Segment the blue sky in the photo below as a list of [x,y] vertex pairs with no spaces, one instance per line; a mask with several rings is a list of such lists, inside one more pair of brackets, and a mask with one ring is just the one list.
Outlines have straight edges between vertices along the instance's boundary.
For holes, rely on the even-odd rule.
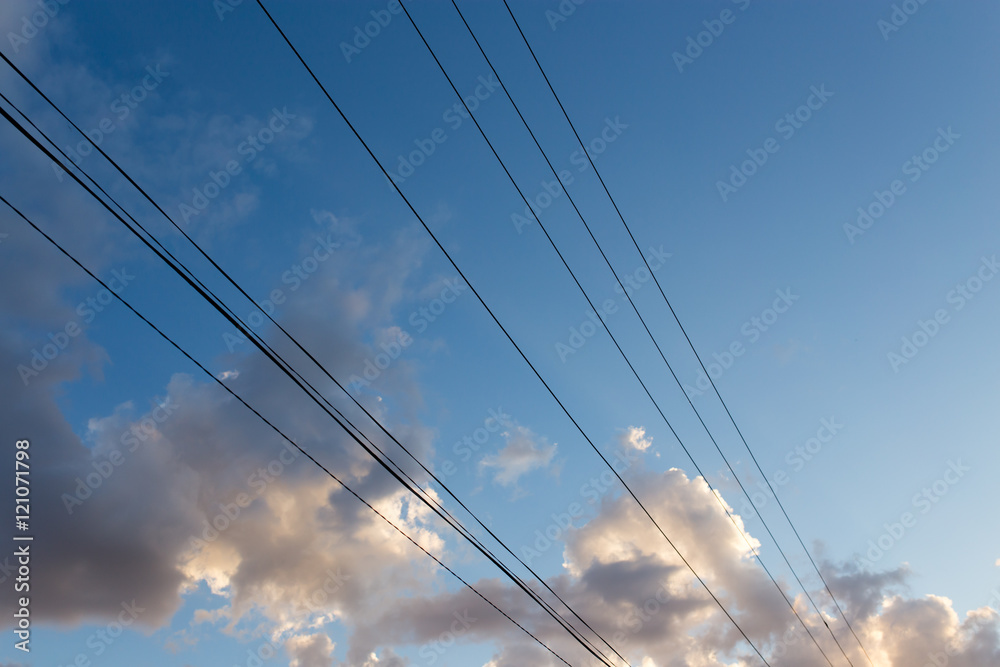
[[[638,3],[565,1],[510,5],[684,327],[704,360],[746,440],[878,665],[920,665],[948,646],[957,665],[988,665],[996,661],[1000,545],[987,514],[1000,498],[991,472],[1000,466],[990,417],[997,397],[1000,232],[996,225],[997,11],[982,3]],[[55,3],[32,30],[40,5],[19,0],[0,8],[4,52],[145,189],[259,304],[251,305],[96,152],[79,163],[244,318],[264,306],[344,384],[361,377],[351,391],[512,548],[558,589],[636,665],[761,664],[689,575],[619,483],[600,482],[607,469],[410,211],[255,3]],[[457,615],[480,602],[301,457],[262,487],[254,471],[278,459],[282,441],[118,302],[99,303],[101,288],[4,207],[0,270],[12,288],[1,297],[5,440],[32,440],[37,558],[31,655],[0,645],[0,665],[70,665],[79,653],[96,665],[242,665],[267,639],[278,648],[266,665],[547,664],[551,656],[488,610],[447,649],[433,648]],[[437,238],[598,449],[632,458],[622,473],[775,664],[826,664],[811,643],[780,648],[782,632],[796,623],[603,328],[591,326],[585,299],[407,18],[393,3],[271,3],[267,7]],[[609,307],[604,319],[700,468],[760,546],[761,557],[813,627],[823,627],[749,503],[756,506],[858,665],[864,660],[713,392],[529,54],[502,2],[460,2],[467,20],[564,183],[554,178],[450,3],[406,6],[588,296]],[[11,126],[0,131],[2,193],[103,279],[127,283],[120,294],[282,429],[576,665],[584,653],[448,528],[416,505],[250,344],[233,339],[231,326]],[[0,89],[61,147],[87,152],[87,143],[4,64]],[[568,189],[616,271],[637,281],[631,297],[752,499],[742,494],[567,199]],[[362,413],[270,324],[251,324],[353,419]],[[64,495],[117,450],[124,461],[70,513]],[[253,501],[219,538],[198,546],[190,540],[243,492]],[[133,599],[148,610],[98,654],[92,637]],[[72,323],[81,330],[37,375],[24,375],[34,352]],[[631,632],[629,619],[662,585],[678,604]],[[303,614],[300,602],[325,585],[336,590]],[[576,504],[583,508],[571,529],[551,526]],[[820,641],[836,664],[846,663],[827,634]],[[536,549],[547,528],[559,535]],[[142,438],[131,451],[123,433]]]

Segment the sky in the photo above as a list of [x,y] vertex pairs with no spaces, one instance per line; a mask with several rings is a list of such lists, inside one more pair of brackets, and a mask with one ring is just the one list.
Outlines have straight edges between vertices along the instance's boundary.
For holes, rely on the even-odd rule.
[[[338,112],[255,0],[144,3],[9,0],[0,5],[0,51],[85,132],[85,139],[7,64],[0,64],[0,107],[27,127],[10,103],[88,175],[371,440],[619,665],[679,667],[842,665],[983,667],[1000,663],[1000,542],[988,509],[1000,503],[995,415],[1000,392],[1000,262],[997,125],[1000,10],[985,2],[517,2],[486,0],[452,2],[263,2],[342,113]],[[0,128],[0,194],[106,284],[106,289],[4,204],[0,208],[0,405],[6,516],[17,512],[16,470],[30,469],[30,528],[2,524],[0,666],[339,666],[601,664],[483,555],[376,463],[325,411],[119,220],[4,119]],[[143,322],[119,297],[168,335],[208,373]],[[17,550],[29,545],[28,579],[19,583]],[[96,143],[171,220],[93,148]],[[617,655],[551,596],[553,590]]]

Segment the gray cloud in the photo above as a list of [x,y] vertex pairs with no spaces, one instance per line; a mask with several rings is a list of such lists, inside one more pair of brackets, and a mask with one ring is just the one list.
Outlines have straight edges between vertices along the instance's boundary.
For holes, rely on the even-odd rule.
[[[727,652],[741,664],[756,664],[756,658],[740,644],[737,632],[658,535],[652,530],[629,497],[606,498],[597,516],[582,527],[569,531],[564,554],[566,573],[549,579],[549,584],[598,631],[637,665],[725,665]],[[700,479],[688,480],[679,470],[657,474],[643,470],[633,481],[633,487],[755,643],[762,647],[775,667],[810,666],[827,664],[759,569],[748,557],[748,548]],[[855,572],[845,566],[825,565],[831,585],[877,664],[900,667],[925,664],[936,651],[951,661],[946,664],[981,667],[994,664],[1000,650],[998,614],[987,608],[975,610],[961,623],[947,598],[909,599],[893,592],[906,585],[906,570],[877,573]],[[376,630],[358,628],[352,639],[352,652],[362,654],[387,645],[420,645],[432,640],[448,627],[453,611],[467,609],[484,617],[460,641],[499,647],[490,665],[561,664],[468,592],[464,591],[400,603],[378,621]],[[495,580],[481,580],[474,585],[567,658],[584,661],[587,657],[525,597]],[[822,623],[808,607],[803,596],[787,592],[829,655],[838,653]],[[848,632],[832,610],[824,610],[856,665],[866,661],[859,649],[843,638]]]
[[[190,371],[173,375],[162,392],[179,407],[70,515],[62,498],[122,444],[121,435],[155,413],[153,402],[137,400],[93,419],[82,442],[56,403],[61,384],[99,373],[114,356],[82,334],[26,388],[15,370],[48,335],[76,317],[75,305],[97,287],[6,210],[0,210],[0,281],[17,287],[0,294],[0,423],[32,440],[35,535],[33,611],[37,622],[60,625],[112,620],[131,599],[144,609],[137,621],[148,629],[168,623],[195,585],[208,584],[220,606],[198,611],[182,637],[193,644],[210,632],[239,634],[252,625],[276,638],[297,667],[331,665],[335,647],[323,627],[334,623],[351,633],[346,665],[398,667],[409,662],[396,651],[435,642],[461,618],[471,619],[457,641],[489,647],[492,667],[556,664],[553,658],[468,589],[441,593],[447,576],[353,498],[300,458],[266,473],[288,451],[279,439],[222,390]],[[596,516],[564,539],[564,569],[547,583],[638,665],[711,666],[752,663],[733,628],[628,498],[605,497]],[[310,279],[280,314],[282,322],[337,375],[346,379],[406,322],[399,309],[426,294],[427,281],[416,278],[429,244],[410,227],[374,245],[365,243],[352,224],[318,208],[312,215],[322,230],[336,233],[350,251]],[[673,470],[659,474],[636,468],[634,486],[667,531],[777,667],[820,665],[821,661],[703,482]],[[906,598],[907,570],[873,573],[825,562],[829,581],[879,665],[911,667],[936,660],[960,667],[986,667],[1000,663],[998,614],[984,606],[960,618],[946,597]],[[239,371],[226,381],[436,554],[450,545],[437,521],[416,505],[316,408],[245,344],[221,358],[224,368]],[[183,201],[267,115],[160,114],[151,103],[139,108],[144,123],[125,123],[106,145],[140,181],[163,184],[156,194]],[[131,239],[76,187],[63,182],[57,198],[50,195],[51,166],[14,132],[0,132],[4,189],[89,265],[104,273],[126,262],[138,271],[152,265]],[[65,16],[32,41],[17,58],[45,88],[72,98],[82,127],[99,121],[122,81],[106,84],[81,66],[50,63],[47,42],[58,35],[62,48],[73,49],[70,18]],[[414,366],[401,358],[380,374],[362,400],[424,459],[432,460],[434,432],[421,424],[422,393]],[[499,484],[516,484],[525,474],[550,465],[557,446],[514,424],[505,447],[483,462]],[[583,652],[521,592],[496,578],[474,581],[480,590],[557,650],[582,662]],[[203,240],[240,222],[257,204],[259,193],[250,185],[229,190],[214,204],[198,233]],[[297,145],[312,129],[306,115],[255,166],[266,179],[281,159],[297,160]],[[14,26],[38,6],[29,0],[0,3],[0,26]],[[163,150],[131,158],[129,148],[148,135],[157,137]],[[795,601],[818,637],[826,631],[798,596]],[[32,116],[54,126],[55,114],[29,101]],[[624,436],[639,451],[649,446],[637,429]],[[0,610],[10,620],[13,601],[5,595]],[[18,89],[9,73],[2,72],[3,89]],[[11,461],[5,456],[0,471],[11,477]],[[392,397],[392,413],[377,399]],[[855,665],[865,660],[852,648]],[[301,252],[313,241],[304,234]],[[296,355],[287,342],[278,349]]]

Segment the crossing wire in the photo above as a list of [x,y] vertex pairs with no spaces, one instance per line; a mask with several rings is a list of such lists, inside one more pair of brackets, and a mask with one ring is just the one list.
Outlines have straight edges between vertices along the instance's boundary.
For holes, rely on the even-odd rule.
[[543,384],[591,447],[599,456],[636,502],[690,571],[703,586],[715,602],[748,643],[765,665],[771,665],[718,598],[666,534],[629,486],[587,435],[500,322],[470,281],[466,277],[459,267],[404,194],[354,126],[347,117],[291,41],[264,5],[262,0],[256,2],[297,58],[375,162],[383,174],[452,265],[498,326]]
[[[48,157],[82,186],[124,225],[214,307],[289,377],[366,451],[388,472],[409,491],[428,506],[431,510],[465,537],[485,556],[496,565],[520,588],[541,606],[589,652],[596,658],[605,664],[610,664],[604,656],[596,651],[590,642],[570,626],[547,605],[538,601],[537,594],[511,572],[490,552],[468,533],[454,524],[427,498],[409,485],[351,431],[347,427],[341,420],[320,403],[316,397],[306,389],[307,386],[322,397],[318,390],[306,381],[289,365],[262,340],[258,340],[237,316],[220,301],[216,303],[217,297],[188,270],[191,277],[185,274],[148,241],[132,228],[105,202],[85,184],[64,164],[27,132],[25,128],[8,114],[4,109],[0,108],[0,114],[5,118]],[[165,252],[169,257],[187,270],[185,266],[167,250],[139,223],[126,212],[127,216]],[[11,102],[3,96],[4,101]],[[52,143],[46,135],[45,139]]]
[[[109,292],[172,346],[248,409],[286,441],[294,447],[349,493],[387,523],[409,541],[521,630],[566,665],[571,665],[550,647],[515,620],[453,570],[365,500],[332,472],[248,403],[231,388],[199,362],[170,337],[134,308],[125,299],[91,271],[61,245],[45,232],[0,194],[0,200],[74,263]],[[345,428],[345,432],[353,437],[353,433]]]
[[[617,655],[624,663],[629,663],[611,644],[586,621],[533,569],[526,563],[502,540],[440,479],[404,445],[361,403],[336,379],[322,363],[279,323],[269,314],[261,310],[264,315],[338,387],[346,395],[376,424],[379,428],[453,498],[495,540],[538,580],[563,606]],[[85,133],[41,90],[0,52],[0,56],[39,94],[97,150],[124,177],[202,254],[240,293],[252,303],[252,298],[207,252],[156,203],[148,193],[129,176],[114,159],[109,156]],[[327,400],[325,396],[289,365],[293,372],[332,409],[352,426],[377,451],[392,464],[418,489],[419,485],[383,451]],[[40,134],[69,162],[69,158],[54,142],[8,99],[0,92],[0,97],[16,110]],[[137,221],[112,197],[98,184],[87,176],[90,181],[137,225]],[[529,593],[552,615],[558,613],[549,603],[533,592]],[[466,528],[459,523],[456,529],[466,534],[466,539],[482,545]],[[453,520],[458,522],[449,511],[432,497],[424,501],[434,503]],[[518,576],[497,560],[496,564],[511,578],[515,577],[523,583]],[[146,232],[170,257],[176,259],[150,233]],[[589,639],[584,637],[584,641],[595,649]],[[567,627],[563,621],[558,621],[563,627]],[[86,171],[77,167],[86,176]],[[209,294],[216,295],[206,288]],[[266,344],[261,337],[260,342]],[[230,314],[235,315],[230,309]]]

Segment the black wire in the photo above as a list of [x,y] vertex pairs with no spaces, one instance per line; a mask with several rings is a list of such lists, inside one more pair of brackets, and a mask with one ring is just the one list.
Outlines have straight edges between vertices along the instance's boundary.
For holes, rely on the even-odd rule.
[[[702,478],[736,530],[741,536],[784,601],[829,665],[833,667],[831,661],[768,568],[746,533],[739,525],[722,498],[716,491],[664,413],[602,317],[598,315],[613,342],[697,472]],[[595,313],[599,312],[538,216],[530,206],[523,192],[517,184],[440,61],[401,0],[400,4],[414,28],[461,102],[510,180],[529,209],[533,211],[533,216],[565,267]],[[569,191],[564,187],[568,201],[581,221],[622,291],[679,387],[684,388],[649,328]],[[506,89],[491,62],[486,58],[491,70],[544,159],[554,177],[559,180],[558,173],[516,104]],[[714,444],[715,440],[702,419],[702,424]],[[479,42],[473,33],[473,38],[479,47]],[[480,52],[486,57],[481,45]],[[802,586],[807,596],[809,592]],[[457,11],[457,4],[452,0]],[[716,449],[721,452],[716,443]]]
[[[744,540],[762,568],[775,587],[790,610],[804,629],[828,664],[832,667],[832,663],[809,628],[770,571],[753,545],[707,477],[663,411],[601,315],[599,315],[602,325],[609,335],[623,358],[699,475],[704,479],[706,484],[734,527]],[[532,209],[525,195],[512,176],[506,165],[485,133],[449,75],[401,0],[401,6],[422,41],[489,147],[528,209],[532,210],[535,219],[546,238],[595,313],[600,312],[596,307],[542,222],[537,212]],[[677,384],[683,390],[682,384],[666,358],[662,350],[590,227],[568,190],[564,188],[569,202],[585,228],[643,326]],[[551,172],[558,179],[558,173],[521,113],[519,109],[500,80],[499,76],[487,59],[494,74],[545,161]],[[704,429],[720,454],[725,457],[700,415],[696,411]],[[808,598],[808,589],[798,580]],[[845,652],[844,657],[851,663]],[[786,557],[786,563],[791,566]],[[480,46],[480,51],[485,55]]]
[[674,319],[692,351],[695,355],[704,374],[709,380],[714,391],[755,465],[767,484],[778,505],[828,593],[869,662],[874,667],[874,663],[833,593],[791,519],[777,495],[744,436],[695,347],[655,275],[650,268],[632,232],[600,173],[586,149],[576,128],[535,53],[507,1],[503,1],[520,35],[580,145],[584,150],[589,162],[634,245],[645,263]]
[[[796,618],[827,662],[832,667],[832,663],[815,637],[765,563],[746,533],[739,525],[720,495],[715,490],[685,445],[678,436],[678,442],[699,474],[704,478],[709,488],[737,531],[742,537],[764,571]],[[683,386],[642,315],[626,289],[599,242],[578,207],[568,189],[564,188],[569,202],[580,219],[588,233],[640,321],[678,387],[683,391]],[[456,2],[452,0],[452,4],[506,96],[543,157],[552,174],[558,179],[558,175],[554,166],[518,107]],[[706,433],[724,461],[728,462],[700,414],[689,398],[688,401]],[[806,595],[812,600],[806,587],[796,578]],[[785,561],[795,576],[794,570],[786,556]],[[772,534],[771,536],[779,550],[782,550]],[[737,478],[741,491],[747,492]],[[814,606],[821,617],[818,606],[813,602]],[[647,270],[652,271],[647,262]],[[850,662],[845,652],[844,657]]]
[[[682,383],[666,357],[662,348],[629,294],[606,254],[574,200],[568,188],[564,188],[567,198],[620,287],[678,387],[684,394],[713,445],[733,474],[742,492],[749,498],[749,494],[736,474],[698,410],[684,391]],[[746,533],[740,526],[720,495],[715,493],[715,489],[680,438],[671,426],[672,431],[686,455],[706,482],[721,507],[791,611],[826,661],[832,667],[832,663],[814,635],[765,563]],[[512,97],[455,0],[452,4],[506,96],[543,157],[552,174],[558,178],[557,171]],[[822,620],[822,613],[796,572],[790,561],[758,510],[758,515],[796,580]],[[846,660],[854,666],[831,629],[831,635]],[[652,269],[643,257],[647,269],[652,276]]]
[[[361,403],[293,336],[269,314],[261,310],[264,315],[321,370],[342,391],[398,446],[450,495],[496,541],[523,566],[577,618],[628,665],[627,660],[595,630],[536,572],[513,551],[440,479],[418,459]],[[0,53],[10,66],[67,121],[173,225],[247,300],[253,303],[253,299],[189,234],[183,230],[121,166],[95,143],[50,99],[5,56]],[[424,503],[434,503],[449,517],[447,521],[482,552],[486,550],[491,561],[524,590],[571,634],[579,634],[581,639],[596,650],[591,641],[566,622],[544,598],[527,588],[523,580],[505,565],[443,506],[429,495]],[[421,492],[419,484],[411,477],[292,366],[286,363],[291,371],[358,433]],[[81,173],[143,231],[171,258],[187,270],[185,266],[134,218],[109,194],[81,168],[77,166]],[[1,92],[0,97],[12,107],[70,163],[69,157],[26,115]],[[254,334],[259,341],[280,359],[284,360],[263,338]],[[195,281],[222,304],[220,299],[188,270]],[[223,307],[234,317],[239,317],[223,303]]]
[[[514,552],[441,480],[418,459],[361,403],[293,336],[269,314],[261,310],[264,315],[292,342],[398,446],[472,516],[477,523],[523,566],[577,618],[627,664],[627,660],[619,653],[598,633],[539,575]],[[243,296],[253,303],[252,297],[182,228],[159,206],[145,190],[139,185],[50,99],[4,55],[0,53],[1,57],[40,95],[89,142],[100,152],[102,156],[144,196]],[[342,413],[317,389],[311,384],[289,364],[289,368],[314,392],[418,489],[420,485],[411,477]],[[122,206],[82,169],[78,166],[79,170],[134,223],[147,233],[166,254],[183,266],[155,237],[143,228]],[[474,536],[441,504],[431,497],[424,503],[433,502],[457,524],[456,529],[482,550],[487,548]],[[0,93],[0,97],[16,110],[31,126],[51,143],[67,161],[71,162],[68,156],[12,102]],[[532,591],[530,595],[552,615],[558,613],[548,602]],[[491,559],[510,577],[524,583],[521,579],[497,559]],[[572,634],[579,632],[560,617],[557,621]],[[194,279],[210,294],[221,302],[213,292],[191,274]],[[261,337],[257,336],[262,344],[277,356],[281,358]],[[592,642],[581,634],[584,641],[592,647]],[[230,314],[237,317],[233,311],[227,308]]]
[[676,553],[742,635],[765,664],[769,666],[768,662],[701,577],[673,543],[624,480],[586,434],[532,364],[458,266],[451,256],[423,220],[381,163],[318,78],[263,4],[261,0],[257,0],[258,4],[312,78],[375,162],[384,175],[443,253],[509,340],[590,445],[643,510]]
[[[252,412],[286,441],[293,446],[353,496],[370,509],[398,532],[492,607],[565,664],[570,664],[557,653],[482,594],[472,585],[411,537],[398,526],[370,504],[326,467],[300,446],[242,398],[219,378],[213,374],[171,338],[129,304],[125,299],[87,268],[62,246],[15,207],[1,194],[0,200],[79,267],[109,292],[152,329],[224,389]],[[352,433],[345,428],[345,432],[354,437]]]
[[[319,393],[310,383],[296,378],[297,373],[276,353],[265,343],[261,341],[224,305],[216,304],[217,297],[196,278],[186,275],[134,229],[91,189],[33,137],[1,107],[0,114],[83,187],[163,261],[167,264],[244,335],[341,427],[370,455],[405,488],[423,502],[443,520],[469,539],[464,532],[449,521],[444,514],[420,493],[405,482],[399,474],[380,458],[332,412],[321,404],[317,398],[307,390],[306,385]],[[545,610],[573,635],[581,645],[596,657],[606,662],[604,658],[577,636],[577,632],[555,613]],[[491,552],[475,540],[469,540],[480,552],[507,574],[508,570]],[[512,581],[537,603],[537,594],[519,579],[508,574]],[[151,237],[156,244],[162,246],[142,225],[129,216],[142,231]],[[183,264],[164,249],[167,255],[183,267]]]

